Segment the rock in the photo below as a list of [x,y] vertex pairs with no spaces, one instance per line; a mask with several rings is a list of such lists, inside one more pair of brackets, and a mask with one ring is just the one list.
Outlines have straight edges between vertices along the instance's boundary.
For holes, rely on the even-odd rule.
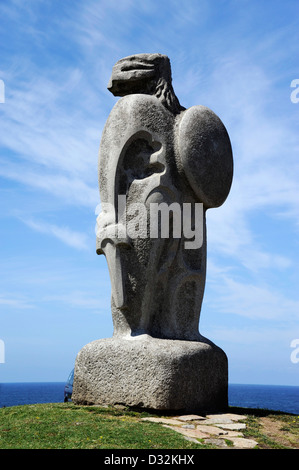
[[243,433],[239,431],[226,431],[226,434],[225,435],[221,435],[218,437],[222,438],[226,439],[225,438],[229,439],[231,437],[244,437]]
[[233,421],[230,419],[224,416],[221,416],[217,417],[212,417],[207,419],[203,421],[202,420],[202,424],[233,424]]
[[200,439],[209,437],[209,433],[205,433],[197,429],[185,429],[181,427],[174,426],[170,426],[165,424],[163,426],[173,430],[180,433],[181,434],[188,437]]
[[227,358],[221,349],[208,342],[164,340],[143,335],[129,339],[116,337],[98,340],[88,344],[77,354],[72,400],[74,404],[106,404],[110,405],[123,404],[127,406],[157,410],[180,410],[187,412],[204,409],[212,411],[225,408],[227,404],[226,386],[227,372]]
[[199,426],[198,424],[196,429],[204,433],[206,433],[212,435],[226,435],[227,433],[227,431],[220,428],[216,426],[208,425],[202,425],[200,424]]
[[257,442],[251,439],[249,439],[238,437],[232,437],[228,439],[232,442],[235,448],[242,449],[251,449],[257,446],[258,444]]
[[220,427],[223,429],[230,430],[238,430],[245,429],[247,424],[243,423],[223,424],[216,424],[215,422],[215,426]]
[[147,421],[164,424],[175,425],[180,425],[182,424],[179,420],[170,418],[150,417],[145,417],[140,419],[143,421]]
[[209,439],[204,439],[204,443],[206,444],[210,444],[216,446],[220,448],[223,448],[228,447],[225,441],[223,439],[207,438]]
[[182,421],[190,421],[205,420],[205,417],[204,417],[197,415],[184,415],[176,418],[177,420]]
[[246,420],[248,416],[231,413],[217,413],[215,414],[210,414],[206,415],[206,419],[219,419],[217,418],[223,419],[221,418],[225,419],[225,418],[229,419],[233,421]]
[[[146,420],[163,424],[164,427],[171,429],[183,435],[186,439],[199,444],[198,438],[204,440],[204,444],[210,444],[219,448],[227,448],[232,447],[236,449],[248,449],[256,447],[258,444],[255,440],[245,438],[241,432],[237,430],[225,429],[229,427],[245,429],[246,423],[237,423],[235,418],[235,423],[227,423],[225,422],[212,424],[212,422],[217,420],[224,421],[228,419],[225,415],[209,415],[209,419],[200,421],[203,424],[181,424],[187,421],[188,416],[188,421],[192,421],[196,422],[198,419],[198,415],[186,415],[186,416],[174,418],[166,418],[154,417],[142,418],[142,420]],[[226,441],[230,441],[232,445],[228,445]],[[208,421],[211,424],[207,424]]]

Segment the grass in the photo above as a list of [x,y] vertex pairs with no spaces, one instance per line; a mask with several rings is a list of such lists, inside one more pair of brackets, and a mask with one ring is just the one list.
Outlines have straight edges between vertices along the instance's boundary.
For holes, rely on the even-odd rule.
[[139,420],[144,414],[130,411],[96,407],[79,407],[69,403],[45,404],[19,406],[0,409],[0,449],[193,449],[209,447],[187,441],[177,433],[158,424]]
[[[188,441],[178,433],[159,424],[141,420],[140,418],[154,414],[123,409],[81,406],[76,406],[71,403],[57,403],[17,406],[0,409],[0,449],[208,449],[216,446]],[[231,407],[229,411],[246,415],[246,429],[244,433],[244,437],[252,438],[259,443],[258,448],[299,448],[299,417],[292,415],[261,410],[253,410]]]

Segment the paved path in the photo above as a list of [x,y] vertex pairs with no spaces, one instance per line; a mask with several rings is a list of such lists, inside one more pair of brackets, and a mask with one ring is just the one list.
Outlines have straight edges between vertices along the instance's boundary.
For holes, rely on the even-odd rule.
[[[194,442],[199,443],[198,439],[202,439],[204,443],[215,445],[220,448],[232,447],[240,449],[253,448],[259,443],[251,439],[244,437],[242,430],[246,429],[246,424],[242,422],[248,417],[231,413],[223,413],[221,414],[212,414],[204,417],[197,415],[188,415],[178,416],[174,418],[165,418],[153,417],[141,418],[143,420],[160,423],[164,426],[182,434],[185,438]],[[230,441],[230,445],[225,441]]]

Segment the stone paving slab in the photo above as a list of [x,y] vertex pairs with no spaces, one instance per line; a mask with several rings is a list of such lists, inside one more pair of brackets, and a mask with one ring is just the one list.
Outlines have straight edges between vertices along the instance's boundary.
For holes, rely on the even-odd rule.
[[238,437],[235,437],[228,439],[233,442],[234,448],[244,449],[253,448],[257,446],[258,444],[258,442],[254,441],[255,440],[244,438]]
[[224,424],[219,424],[215,423],[214,425],[223,429],[232,430],[239,430],[247,428],[245,423],[236,423],[228,424],[222,423]]
[[200,430],[196,429],[192,429],[180,428],[176,426],[170,426],[165,424],[162,426],[173,430],[182,434],[187,437],[200,439],[209,438],[210,436],[210,434],[209,433],[205,433]]
[[247,419],[247,416],[233,413],[219,413],[215,414],[210,414],[206,416],[206,419],[223,418],[227,418],[232,420],[233,421],[238,421]]
[[176,416],[175,418],[169,417],[153,417],[141,418],[142,420],[154,422],[162,424],[166,428],[171,429],[183,435],[186,439],[200,444],[199,438],[204,443],[215,445],[220,448],[229,447],[225,441],[228,440],[232,442],[233,448],[244,449],[255,448],[259,444],[252,439],[245,438],[241,430],[246,429],[246,424],[238,422],[247,418],[246,416],[229,413],[220,413],[218,414],[212,414],[205,417],[198,415],[188,415]]
[[207,419],[205,417],[198,415],[194,415],[194,414],[192,415],[185,415],[177,417],[176,419],[180,421],[190,421],[203,420]]
[[229,433],[227,431],[215,426],[209,425],[197,425],[197,427],[196,429],[204,433],[206,433],[212,435],[225,435]]
[[216,446],[220,448],[227,448],[228,446],[224,440],[225,439],[213,438],[207,438],[209,439],[205,439],[205,443],[210,444]]
[[227,431],[227,434],[223,435],[219,435],[219,438],[229,439],[231,437],[244,437],[243,433],[239,431]]
[[180,421],[177,419],[158,417],[144,417],[146,418],[141,418],[141,420],[146,421],[154,422],[164,424],[168,424],[180,426],[182,425],[182,421]]
[[219,416],[221,417],[214,416],[216,417],[211,417],[202,421],[202,424],[208,424],[206,425],[215,424],[233,424],[234,422],[233,420],[229,418],[224,416]]

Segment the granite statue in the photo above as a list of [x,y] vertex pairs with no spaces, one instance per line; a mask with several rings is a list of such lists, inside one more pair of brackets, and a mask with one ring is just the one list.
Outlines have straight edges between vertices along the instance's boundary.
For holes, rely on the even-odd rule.
[[107,90],[119,98],[108,117],[102,135],[99,154],[99,186],[102,209],[97,221],[96,252],[106,257],[111,281],[111,307],[114,331],[112,338],[97,340],[85,346],[79,353],[76,361],[74,391],[74,402],[81,403],[123,404],[156,409],[217,409],[227,404],[227,358],[223,351],[199,333],[199,321],[205,286],[207,246],[206,211],[221,206],[227,198],[232,184],[233,170],[232,148],[226,128],[218,116],[206,106],[198,105],[186,109],[180,103],[173,90],[170,61],[167,56],[160,54],[138,54],[121,59],[114,65]]

